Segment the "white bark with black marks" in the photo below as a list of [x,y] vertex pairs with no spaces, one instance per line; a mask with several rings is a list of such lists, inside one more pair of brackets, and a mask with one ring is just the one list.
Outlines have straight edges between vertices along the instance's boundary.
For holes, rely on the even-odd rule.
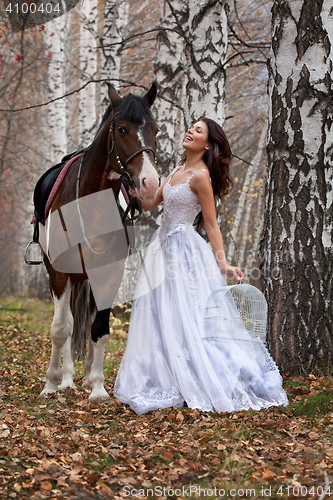
[[[109,80],[119,91],[119,85],[121,58],[121,53],[123,49],[122,39],[124,38],[125,32],[124,28],[128,22],[128,14],[129,6],[127,0],[106,0],[105,4],[104,25],[103,30],[101,58],[101,78]],[[101,93],[101,100],[103,105],[110,103],[106,97],[107,93],[102,90]]]
[[239,199],[235,216],[233,228],[231,232],[231,240],[229,244],[227,255],[227,261],[243,268],[245,264],[245,276],[248,276],[251,269],[248,265],[247,261],[244,265],[244,259],[246,243],[248,232],[252,201],[252,196],[254,189],[254,184],[258,176],[261,172],[261,161],[263,152],[266,144],[265,142],[267,134],[267,125],[263,125],[256,153],[251,163],[247,168],[246,174]]
[[223,0],[190,1],[165,0],[162,5],[162,10],[155,68],[155,77],[159,87],[159,93],[161,97],[157,102],[155,107],[157,111],[161,132],[159,136],[159,144],[162,151],[161,158],[164,171],[169,162],[169,168],[166,173],[175,165],[175,158],[174,153],[181,148],[184,133],[190,125],[202,115],[206,115],[223,125],[224,119],[224,99],[225,77],[224,65],[227,47],[227,16]]
[[158,154],[159,164],[163,175],[167,175],[175,165],[177,158],[174,153],[181,148],[181,135],[184,130],[184,119],[183,104],[186,81],[184,70],[186,65],[184,48],[189,16],[189,0],[164,0],[161,4],[161,17],[160,30],[158,34],[156,62],[154,67],[155,79],[157,83],[160,97],[155,101],[154,112],[157,117],[160,130],[158,138]]
[[[97,66],[97,53],[96,49],[97,43],[97,0],[84,0],[80,10],[81,17],[80,30],[80,59],[81,81],[85,83],[96,78]],[[80,146],[85,147],[91,142],[97,127],[96,104],[96,83],[91,83],[80,91],[79,100],[79,126]]]
[[186,125],[188,126],[203,115],[215,120],[222,126],[225,118],[224,112],[225,102],[225,64],[227,49],[227,33],[228,35],[226,4],[220,0],[207,0],[203,2],[199,0],[191,0],[189,12],[188,29],[186,35],[186,82],[185,103]]
[[[64,15],[49,22],[47,28],[49,33],[55,33],[49,38],[50,42],[48,50],[49,63],[48,68],[48,80],[50,92],[50,100],[62,96],[66,93],[65,75],[66,54],[64,40],[66,38],[67,26],[67,16]],[[52,164],[57,163],[67,152],[67,112],[66,99],[61,99],[49,104],[48,108],[49,120],[49,127],[51,140],[50,159]]]
[[332,82],[333,0],[301,0],[295,1],[275,0],[272,11],[273,15],[272,50],[269,67],[270,124],[268,144],[268,167],[266,190],[264,230],[261,245],[261,263],[265,293],[269,304],[268,341],[272,354],[283,372],[314,369],[326,372],[333,362],[333,324],[332,272],[333,180],[333,107]]
[[[242,217],[241,232],[241,236],[238,251],[238,265],[243,269],[245,276],[251,276],[252,268],[251,270],[252,262],[250,259],[245,259],[247,242],[249,233],[249,226],[251,221],[251,217],[254,197],[258,194],[256,188],[256,181],[262,170],[261,166],[263,153],[266,145],[267,131],[267,125],[265,124],[262,129],[256,154],[252,161],[253,169],[251,179],[248,185],[244,185],[243,189],[246,195],[246,201]],[[258,213],[257,224],[262,227],[262,219]],[[258,251],[258,240],[255,247],[255,242],[253,242],[253,251]]]

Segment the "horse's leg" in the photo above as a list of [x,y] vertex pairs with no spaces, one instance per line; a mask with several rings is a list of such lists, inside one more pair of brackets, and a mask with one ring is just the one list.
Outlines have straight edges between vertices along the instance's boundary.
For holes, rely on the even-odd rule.
[[103,363],[105,346],[109,338],[109,323],[110,309],[105,309],[96,313],[96,316],[91,329],[91,339],[89,342],[89,348],[85,370],[86,378],[83,386],[90,387],[92,390],[88,400],[94,401],[109,399],[109,396],[104,387]]
[[51,335],[52,347],[50,363],[46,375],[46,384],[41,394],[47,394],[55,392],[58,390],[58,386],[61,376],[60,364],[62,351],[66,343],[65,351],[66,367],[64,372],[66,383],[66,387],[73,385],[74,367],[72,360],[69,360],[70,352],[70,338],[73,327],[73,319],[70,307],[70,298],[71,286],[69,278],[62,293],[59,297],[53,292],[54,308],[54,316],[51,327]]
[[94,351],[92,341],[90,335],[88,342],[88,348],[85,363],[84,369],[85,379],[82,385],[82,387],[86,387],[91,388],[91,384],[89,380],[91,369],[93,363]]
[[74,390],[76,387],[74,383],[74,378],[75,374],[74,365],[71,352],[71,334],[67,339],[63,347],[62,353],[63,355],[63,359],[61,373],[61,378],[62,378],[60,386],[59,385],[58,390],[64,390],[69,388]]
[[89,397],[89,401],[96,401],[108,399],[110,398],[104,387],[103,363],[105,346],[109,338],[109,335],[102,336],[97,342],[93,342],[93,362],[90,373],[89,377],[89,381],[92,391]]

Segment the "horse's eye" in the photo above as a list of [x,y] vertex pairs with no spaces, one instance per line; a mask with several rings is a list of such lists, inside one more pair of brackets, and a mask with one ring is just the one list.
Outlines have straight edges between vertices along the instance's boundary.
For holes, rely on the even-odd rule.
[[121,127],[117,127],[118,132],[122,135],[124,135],[126,132],[125,128],[120,126]]

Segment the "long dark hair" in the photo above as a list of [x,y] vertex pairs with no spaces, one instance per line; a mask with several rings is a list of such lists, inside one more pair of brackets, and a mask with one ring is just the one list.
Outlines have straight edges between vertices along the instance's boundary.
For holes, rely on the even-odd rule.
[[[229,193],[233,186],[233,182],[229,172],[229,166],[233,155],[227,138],[221,126],[211,119],[203,117],[198,120],[205,122],[208,128],[208,140],[210,147],[203,157],[204,162],[208,168],[212,184],[215,201],[223,199],[221,198]],[[196,218],[194,224],[198,230],[201,230],[203,226],[203,217],[201,211]],[[186,152],[180,155],[181,159],[180,164],[185,164],[186,160]]]

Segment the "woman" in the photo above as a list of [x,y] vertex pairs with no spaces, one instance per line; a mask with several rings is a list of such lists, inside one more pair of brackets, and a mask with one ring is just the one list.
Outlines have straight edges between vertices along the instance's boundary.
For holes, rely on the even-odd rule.
[[[203,117],[187,131],[183,144],[185,151],[181,163],[163,182],[154,200],[141,201],[144,210],[151,210],[164,200],[164,208],[161,226],[155,233],[149,246],[134,298],[127,346],[115,384],[114,394],[118,400],[129,405],[138,415],[159,408],[187,406],[205,411],[231,411],[287,404],[287,398],[282,387],[282,379],[274,362],[263,343],[251,342],[250,335],[246,333],[246,342],[224,341],[206,330],[204,318],[206,301],[212,292],[226,285],[223,275],[231,277],[237,282],[244,278],[240,268],[229,265],[226,260],[221,232],[217,223],[214,196],[220,197],[228,192],[232,184],[229,169],[232,153],[227,139],[221,127],[212,120]],[[204,221],[211,248],[194,229],[193,222],[199,224]],[[130,195],[138,196],[138,191],[131,190]],[[225,305],[226,314],[230,314],[230,306]]]

